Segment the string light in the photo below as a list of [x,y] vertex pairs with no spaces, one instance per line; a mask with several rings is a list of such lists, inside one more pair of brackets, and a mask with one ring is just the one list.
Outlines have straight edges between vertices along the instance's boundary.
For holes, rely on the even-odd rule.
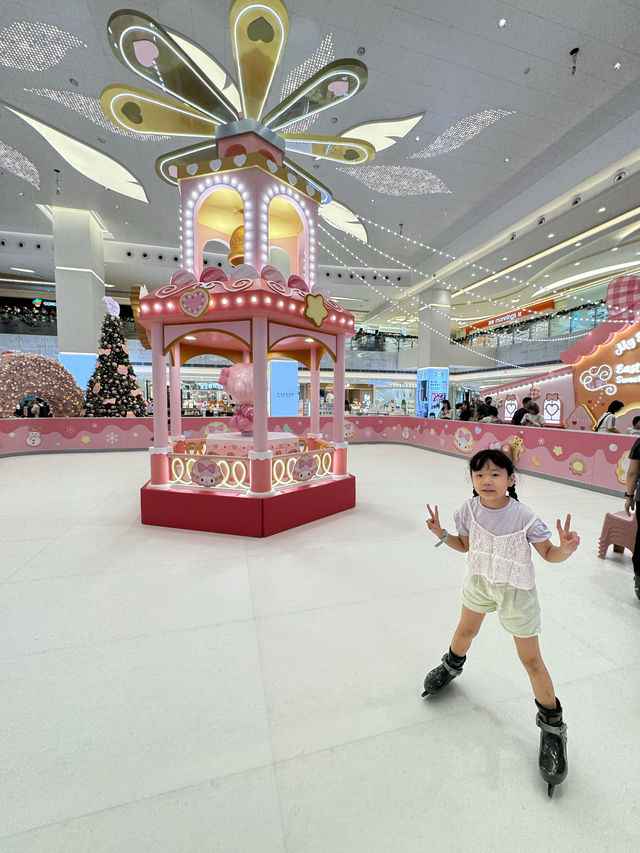
[[[368,287],[378,294],[384,301],[391,304],[395,304],[389,297],[360,275],[324,244],[320,243],[321,247],[353,275],[364,283]],[[471,348],[465,345],[451,339],[451,337],[432,327],[418,317],[418,325],[424,327],[434,334],[444,339],[450,344],[461,347],[462,349],[471,350]],[[497,364],[519,369],[523,367],[514,363],[494,358],[486,354],[473,350],[474,353]],[[444,312],[439,311],[434,306],[429,306],[435,311],[450,319]],[[393,286],[388,277],[378,273],[384,279]],[[336,242],[340,243],[336,238],[329,234]],[[364,266],[366,264],[354,255]],[[346,247],[342,246],[346,251],[350,252]],[[318,226],[327,233],[322,226]]]

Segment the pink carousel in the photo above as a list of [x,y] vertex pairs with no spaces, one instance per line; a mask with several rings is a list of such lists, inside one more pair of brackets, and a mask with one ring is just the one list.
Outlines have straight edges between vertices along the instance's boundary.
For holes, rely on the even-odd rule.
[[[154,439],[150,450],[151,478],[141,489],[142,522],[148,524],[263,537],[355,506],[355,478],[348,473],[343,406],[334,406],[332,442],[323,440],[320,427],[319,364],[326,352],[334,362],[334,400],[344,400],[346,340],[354,334],[354,317],[317,285],[316,227],[319,204],[332,201],[328,190],[288,158],[287,150],[352,164],[368,162],[375,154],[373,146],[363,140],[286,134],[282,127],[354,95],[366,82],[366,67],[357,60],[342,60],[326,66],[263,118],[263,108],[274,73],[289,29],[286,8],[277,0],[261,5],[235,0],[230,12],[234,52],[243,110],[237,110],[165,30],[143,14],[124,10],[109,19],[110,45],[123,64],[156,85],[158,69],[166,68],[160,97],[122,86],[109,86],[102,95],[103,110],[115,123],[138,132],[153,132],[182,120],[190,135],[215,135],[215,139],[160,157],[155,166],[161,177],[180,188],[183,269],[175,273],[168,285],[151,292],[139,285],[131,294],[140,339],[152,352]],[[184,439],[181,420],[180,369],[190,358],[207,353],[222,356],[232,363],[220,376],[236,407],[230,430],[217,421],[199,439]],[[311,374],[310,430],[303,436],[268,431],[268,361],[277,356],[306,364]],[[212,240],[228,245],[232,274],[203,266],[204,247]],[[182,100],[181,117],[168,113],[169,93]],[[166,357],[169,361],[169,405],[166,390]]]

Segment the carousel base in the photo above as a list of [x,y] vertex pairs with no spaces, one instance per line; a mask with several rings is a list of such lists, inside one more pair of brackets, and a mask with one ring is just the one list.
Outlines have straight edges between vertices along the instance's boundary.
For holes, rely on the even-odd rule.
[[282,490],[266,497],[252,497],[245,494],[230,494],[188,486],[166,489],[150,487],[149,482],[141,488],[141,518],[142,524],[253,537],[265,537],[353,508],[356,502],[356,481],[352,474],[340,479],[330,479]]

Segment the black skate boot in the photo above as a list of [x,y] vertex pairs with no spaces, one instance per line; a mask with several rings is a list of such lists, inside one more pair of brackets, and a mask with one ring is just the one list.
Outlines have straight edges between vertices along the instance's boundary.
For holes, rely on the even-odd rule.
[[541,776],[548,785],[548,796],[552,798],[555,786],[563,782],[567,775],[568,770],[567,747],[567,726],[563,722],[562,706],[556,697],[556,708],[552,710],[546,708],[536,701],[538,712],[536,719],[536,725],[540,728],[539,767]]
[[640,599],[640,574],[634,573],[634,585],[635,593],[637,598]]
[[424,681],[424,691],[422,695],[423,698],[431,694],[438,693],[454,679],[461,674],[466,659],[466,655],[462,657],[457,656],[449,649],[442,658],[442,663],[437,667],[429,672]]

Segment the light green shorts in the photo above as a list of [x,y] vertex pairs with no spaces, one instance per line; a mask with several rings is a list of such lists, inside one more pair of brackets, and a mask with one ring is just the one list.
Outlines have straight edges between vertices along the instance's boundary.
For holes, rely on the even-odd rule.
[[491,583],[484,576],[477,574],[466,575],[462,591],[463,604],[473,612],[484,613],[496,611],[501,624],[506,631],[519,638],[525,638],[539,635],[541,631],[541,621],[540,608],[536,589],[527,590],[519,589],[507,583]]

